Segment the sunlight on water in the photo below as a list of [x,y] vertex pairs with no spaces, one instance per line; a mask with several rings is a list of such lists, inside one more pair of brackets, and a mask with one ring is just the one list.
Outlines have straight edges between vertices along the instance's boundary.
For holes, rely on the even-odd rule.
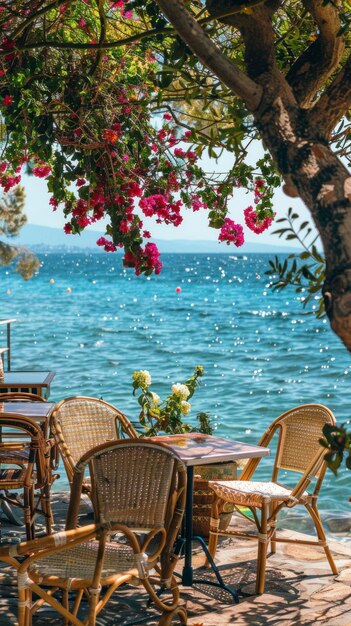
[[[349,420],[350,356],[324,320],[317,320],[303,313],[300,297],[291,292],[273,293],[267,288],[268,255],[252,255],[243,258],[225,255],[163,255],[164,269],[159,277],[135,277],[131,271],[123,269],[116,255],[92,254],[52,254],[43,256],[40,274],[27,283],[3,268],[0,273],[1,318],[16,317],[19,321],[12,327],[13,369],[53,369],[57,372],[52,388],[51,399],[57,401],[66,396],[80,394],[102,397],[115,404],[133,420],[137,420],[138,405],[131,392],[131,373],[136,369],[149,369],[153,378],[153,387],[162,397],[168,393],[171,384],[186,380],[198,363],[205,366],[205,375],[202,387],[194,397],[192,415],[201,410],[209,412],[214,418],[217,434],[256,443],[267,425],[284,410],[301,403],[317,402],[326,404],[333,410],[339,423]],[[321,508],[333,508],[336,499],[340,508],[348,509],[349,477],[344,470],[336,479],[329,473],[321,498]]]

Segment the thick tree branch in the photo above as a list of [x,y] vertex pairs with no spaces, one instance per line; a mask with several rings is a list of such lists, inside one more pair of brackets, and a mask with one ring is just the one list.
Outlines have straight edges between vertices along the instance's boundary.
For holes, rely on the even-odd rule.
[[[237,29],[243,37],[245,48],[245,60],[249,77],[263,87],[263,97],[261,103],[263,107],[269,106],[278,95],[287,101],[296,102],[289,86],[279,69],[276,62],[275,43],[275,35],[272,23],[272,19],[280,4],[279,0],[269,0],[256,6],[254,11],[229,14],[229,9],[237,5],[238,0],[207,0],[207,7],[210,13],[221,21]],[[228,11],[228,16],[222,17],[225,7]]]
[[343,68],[336,76],[333,81],[320,98],[310,113],[309,117],[311,124],[320,126],[326,137],[329,137],[338,122],[351,108],[351,55],[350,55]]
[[303,0],[304,5],[313,18],[319,33],[317,38],[301,56],[295,62],[286,77],[300,106],[308,107],[329,76],[337,67],[341,59],[344,49],[344,41],[342,36],[338,35],[341,26],[338,9],[341,4],[340,0],[326,3],[322,0]]
[[243,99],[249,110],[254,111],[259,106],[263,91],[261,87],[238,68],[213,43],[202,28],[197,22],[184,8],[178,0],[156,0],[159,7],[169,20],[179,35],[204,65],[210,69],[234,94]]

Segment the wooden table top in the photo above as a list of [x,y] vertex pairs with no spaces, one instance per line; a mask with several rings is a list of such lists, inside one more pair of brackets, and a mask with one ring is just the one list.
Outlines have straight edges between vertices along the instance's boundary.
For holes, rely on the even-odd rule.
[[29,417],[38,423],[44,423],[50,416],[52,411],[55,406],[55,403],[47,402],[13,402],[0,402],[0,421],[1,419],[1,413],[5,412],[23,415]]
[[269,455],[269,449],[264,447],[253,445],[238,441],[229,440],[214,436],[200,433],[188,433],[180,435],[157,436],[153,440],[167,444],[176,452],[187,466],[202,465],[233,461],[246,458],[258,458]]

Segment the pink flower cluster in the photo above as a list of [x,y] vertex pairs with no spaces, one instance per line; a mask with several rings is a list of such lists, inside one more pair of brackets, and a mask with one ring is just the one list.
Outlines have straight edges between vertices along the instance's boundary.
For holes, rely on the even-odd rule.
[[244,210],[244,214],[245,222],[248,228],[256,234],[260,234],[266,230],[270,227],[273,221],[273,217],[267,215],[267,216],[260,220],[257,214],[251,205]]
[[101,247],[104,247],[104,250],[107,252],[115,252],[117,249],[115,245],[112,241],[107,239],[104,237],[100,237],[96,242],[97,245]]
[[229,218],[225,218],[217,240],[225,242],[228,244],[233,243],[237,247],[243,246],[244,241],[244,237],[243,228],[240,224],[236,224],[233,220]]
[[13,96],[12,96],[8,94],[4,96],[2,100],[2,105],[5,106],[5,107],[10,105],[13,101]]
[[15,186],[20,183],[21,179],[20,175],[13,176],[9,175],[0,180],[0,183],[2,187],[4,192],[8,192],[9,191]]
[[144,250],[141,246],[135,251],[127,250],[123,260],[124,267],[134,267],[136,275],[140,275],[143,272],[159,274],[162,267],[162,263],[160,260],[160,254],[156,244],[150,242],[146,244]]
[[66,203],[66,209],[71,211],[75,223],[80,229],[84,229],[87,226],[103,218],[106,199],[101,189],[91,189],[89,199],[88,201],[84,199],[80,198],[75,202]]
[[45,164],[41,164],[34,167],[32,171],[33,175],[39,178],[47,178],[51,173],[51,169],[50,165]]
[[190,150],[186,151],[185,151],[181,148],[175,148],[174,152],[174,156],[178,158],[187,159],[190,161],[194,161],[198,158],[195,152]]
[[182,216],[179,214],[183,203],[179,200],[171,203],[166,196],[162,194],[154,194],[143,198],[140,200],[139,205],[145,216],[149,217],[153,216],[157,216],[157,223],[164,222],[167,224],[171,223],[175,226],[179,226],[182,221]]
[[193,194],[191,198],[192,206],[192,210],[195,212],[201,209],[206,209],[208,208],[206,203],[202,201],[201,200],[197,194]]

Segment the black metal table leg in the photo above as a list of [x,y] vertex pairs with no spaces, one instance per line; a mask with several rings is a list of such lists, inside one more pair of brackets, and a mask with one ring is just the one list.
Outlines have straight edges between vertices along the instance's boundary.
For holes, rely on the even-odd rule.
[[187,466],[187,490],[186,497],[185,520],[185,541],[184,545],[185,559],[182,577],[182,584],[186,586],[192,586],[193,582],[192,553],[193,518],[193,488],[194,466]]
[[[194,480],[194,467],[187,465],[187,489],[186,498],[185,521],[185,534],[179,544],[184,547],[185,560],[182,575],[182,584],[185,586],[193,586],[194,583],[205,584],[216,587],[219,587],[231,594],[235,603],[239,603],[239,597],[236,591],[224,583],[219,571],[212,558],[209,552],[206,544],[202,537],[197,536],[193,536],[193,502]],[[192,545],[193,541],[197,541],[200,545],[205,554],[216,577],[217,582],[204,579],[194,581],[192,562]]]

